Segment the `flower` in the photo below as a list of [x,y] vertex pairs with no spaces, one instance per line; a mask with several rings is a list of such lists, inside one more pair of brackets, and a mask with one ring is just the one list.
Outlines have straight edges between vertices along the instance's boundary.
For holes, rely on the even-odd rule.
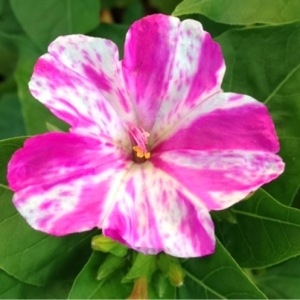
[[58,236],[89,230],[95,227],[102,229],[103,234],[143,253],[154,254],[163,251],[176,257],[195,257],[213,253],[215,245],[214,228],[209,211],[228,208],[283,172],[284,164],[276,154],[279,150],[279,144],[272,121],[265,105],[248,96],[232,93],[224,93],[221,88],[225,67],[220,47],[202,27],[200,23],[193,20],[181,21],[174,17],[157,14],[145,17],[133,24],[126,35],[123,60],[119,60],[117,46],[109,40],[81,35],[70,35],[58,37],[48,48],[48,53],[38,58],[29,86],[32,95],[45,105],[52,113],[70,125],[69,133],[57,132],[45,133],[28,139],[22,148],[13,155],[8,167],[8,179],[10,188],[15,192],[13,201],[16,207],[34,229]]

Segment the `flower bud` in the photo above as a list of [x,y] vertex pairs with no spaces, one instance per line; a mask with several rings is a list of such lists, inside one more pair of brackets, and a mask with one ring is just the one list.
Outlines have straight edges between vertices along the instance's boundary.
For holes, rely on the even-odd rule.
[[177,287],[179,287],[183,285],[184,279],[184,274],[182,270],[181,266],[179,263],[171,262],[169,265],[168,273],[168,277],[170,281],[171,284]]
[[108,237],[101,235],[96,235],[98,236],[94,236],[92,239],[91,245],[93,250],[97,251],[101,251],[107,253],[109,252],[117,256],[122,257],[126,255],[128,250],[127,247],[124,246],[113,240]]
[[140,277],[135,280],[133,289],[130,296],[129,295],[128,299],[148,299],[148,285],[146,277]]
[[173,286],[179,287],[183,285],[184,274],[181,267],[180,262],[174,257],[164,254],[160,254],[162,255],[159,255],[157,263],[159,268],[168,278],[170,282]]
[[97,280],[101,280],[106,278],[110,275],[117,270],[121,268],[125,265],[125,258],[120,257],[110,254],[108,254],[106,258],[102,264],[100,266],[98,270],[97,276]]

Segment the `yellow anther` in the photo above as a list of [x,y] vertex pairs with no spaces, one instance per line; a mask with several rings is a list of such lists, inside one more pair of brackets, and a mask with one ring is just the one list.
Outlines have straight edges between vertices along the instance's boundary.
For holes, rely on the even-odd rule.
[[138,151],[137,150],[136,155],[138,158],[143,158],[144,157],[144,153],[142,151]]
[[146,160],[150,159],[151,155],[151,153],[147,151],[148,152],[143,151],[143,150],[140,146],[136,145],[132,147],[133,153],[133,160],[136,162],[141,163],[145,161]]

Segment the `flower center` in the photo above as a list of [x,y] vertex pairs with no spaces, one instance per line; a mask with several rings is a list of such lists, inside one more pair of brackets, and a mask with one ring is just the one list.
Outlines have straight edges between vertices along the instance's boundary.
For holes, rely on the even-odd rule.
[[130,134],[132,138],[132,145],[133,143],[132,150],[132,158],[134,162],[138,163],[142,163],[151,158],[151,154],[148,150],[148,138],[150,134],[142,128],[136,126],[132,124],[129,124],[128,129]]

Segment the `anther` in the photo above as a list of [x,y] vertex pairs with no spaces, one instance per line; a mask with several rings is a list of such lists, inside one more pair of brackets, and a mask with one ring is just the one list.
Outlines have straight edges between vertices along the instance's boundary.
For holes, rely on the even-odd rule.
[[150,159],[151,155],[149,151],[147,146],[148,142],[148,138],[150,134],[142,128],[134,125],[135,124],[128,124],[128,129],[132,139],[132,144],[134,145],[132,148],[132,158],[134,162],[138,163],[142,163],[149,159]]
[[147,152],[143,151],[141,147],[137,145],[136,145],[132,147],[133,152],[132,150],[133,161],[137,163],[142,163],[149,159],[150,159],[151,155],[150,152],[146,151]]

